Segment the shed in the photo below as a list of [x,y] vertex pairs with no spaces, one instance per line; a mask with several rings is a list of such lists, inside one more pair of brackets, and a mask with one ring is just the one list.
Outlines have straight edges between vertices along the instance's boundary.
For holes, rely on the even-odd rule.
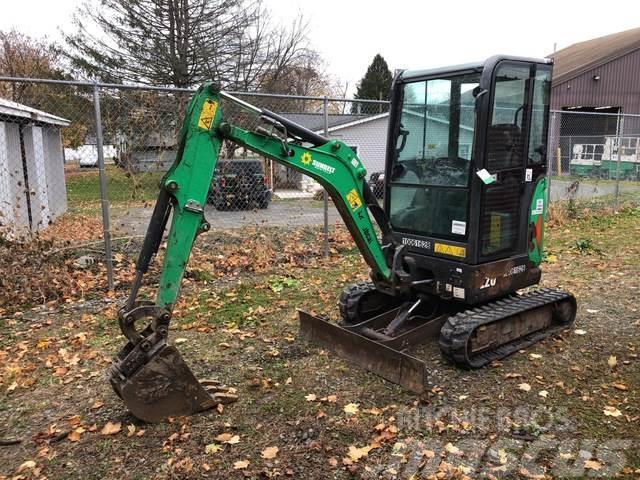
[[63,151],[61,129],[71,124],[68,120],[28,106],[0,98],[0,234],[10,238],[18,238],[44,229],[58,216],[66,211],[67,206]]

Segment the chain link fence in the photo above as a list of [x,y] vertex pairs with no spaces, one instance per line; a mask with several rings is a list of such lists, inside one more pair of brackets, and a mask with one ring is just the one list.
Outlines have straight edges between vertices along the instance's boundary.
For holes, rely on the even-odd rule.
[[550,194],[551,201],[596,200],[616,206],[627,200],[640,201],[640,115],[620,114],[591,111],[563,110],[551,112],[549,139],[548,162],[552,188]]
[[[179,130],[192,90],[126,87],[118,85],[0,78],[0,236],[13,239],[37,235],[73,244],[90,242],[103,243],[109,287],[113,287],[111,241],[144,236],[162,176],[175,160]],[[616,205],[628,198],[640,200],[640,115],[565,110],[551,112],[548,159],[551,182],[550,201],[598,200]],[[330,226],[340,223],[340,217],[320,185],[307,176],[226,142],[211,185],[205,214],[214,229],[229,231],[245,227],[316,228],[323,231],[324,244],[317,247],[327,253]],[[322,135],[343,141],[359,155],[368,171],[370,184],[377,197],[382,198],[389,107],[387,102],[244,93],[233,94],[242,100],[276,113]],[[260,118],[232,102],[223,101],[224,115],[231,123],[254,130]]]
[[[192,90],[126,87],[115,85],[30,79],[2,78],[0,84],[0,235],[10,240],[37,236],[65,242],[70,245],[89,242],[104,243],[109,289],[113,287],[111,241],[144,236],[161,179],[176,157],[179,131]],[[324,233],[324,244],[317,247],[327,253],[329,228],[342,220],[321,186],[309,177],[229,143],[224,144],[208,197],[205,214],[214,229],[228,230],[250,227],[318,228]],[[377,192],[382,196],[381,183],[383,178],[388,106],[387,102],[241,93],[234,93],[242,100],[281,115],[317,133],[344,141],[362,157],[368,171],[378,179]],[[239,126],[254,130],[260,119],[232,102],[223,101],[222,108],[226,119]]]

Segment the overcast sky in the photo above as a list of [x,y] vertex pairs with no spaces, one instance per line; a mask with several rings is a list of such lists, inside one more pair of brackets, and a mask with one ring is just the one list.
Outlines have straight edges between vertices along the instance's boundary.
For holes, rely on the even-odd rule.
[[[511,0],[468,1],[464,0],[398,0],[392,1],[362,0],[264,0],[277,19],[288,22],[300,11],[309,19],[309,38],[328,63],[328,71],[344,83],[349,82],[351,92],[375,54],[380,53],[385,57],[392,71],[397,68],[426,68],[480,60],[497,53],[537,56],[543,56],[553,51],[555,42],[558,49],[579,41],[640,26],[640,11],[636,0],[608,0],[604,1],[572,0],[537,0],[530,2]],[[48,35],[51,39],[59,38],[58,27],[68,26],[70,15],[81,2],[77,0],[1,0],[0,29],[13,27],[32,36]]]

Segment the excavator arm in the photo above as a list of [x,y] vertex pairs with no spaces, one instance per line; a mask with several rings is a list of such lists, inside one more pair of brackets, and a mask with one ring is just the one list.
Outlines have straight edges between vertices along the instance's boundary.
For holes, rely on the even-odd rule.
[[[176,160],[161,182],[160,191],[136,267],[136,275],[129,299],[119,313],[119,325],[128,342],[116,358],[110,373],[111,383],[133,413],[143,420],[156,421],[171,415],[190,414],[233,398],[215,384],[210,383],[203,385],[197,381],[175,348],[166,343],[173,306],[178,298],[181,282],[196,236],[210,229],[210,225],[204,217],[204,207],[223,141],[227,140],[303,173],[319,182],[328,192],[369,267],[376,282],[391,292],[399,286],[405,278],[399,261],[402,248],[395,248],[391,239],[389,224],[365,180],[366,171],[357,155],[343,142],[327,139],[272,112],[255,107],[218,90],[212,83],[202,86],[192,97],[185,116]],[[171,221],[156,302],[140,302],[137,298],[142,279],[159,247],[169,219]],[[260,117],[263,125],[254,131],[249,131],[226,121],[221,103],[222,99],[236,103]],[[382,231],[382,242],[378,240],[369,211]],[[138,331],[135,323],[146,322],[146,326]]]

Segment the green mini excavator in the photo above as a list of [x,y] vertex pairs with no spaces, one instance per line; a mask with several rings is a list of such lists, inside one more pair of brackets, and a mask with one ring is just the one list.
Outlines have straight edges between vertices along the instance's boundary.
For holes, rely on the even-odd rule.
[[[172,311],[195,238],[211,228],[204,216],[207,196],[223,142],[228,141],[312,177],[326,189],[370,270],[370,280],[346,288],[339,299],[340,323],[300,311],[300,334],[359,365],[416,393],[426,390],[429,380],[429,366],[411,353],[413,348],[435,335],[445,359],[463,368],[478,368],[528,346],[571,325],[576,315],[576,300],[570,293],[553,289],[521,290],[539,283],[543,253],[544,220],[547,204],[547,137],[552,64],[545,60],[495,55],[482,63],[437,69],[399,72],[393,82],[388,120],[384,199],[382,206],[368,186],[362,160],[345,143],[323,137],[271,111],[253,106],[207,83],[195,92],[186,111],[176,160],[161,182],[160,190],[138,261],[131,294],[119,313],[119,325],[128,342],[115,358],[109,375],[113,388],[135,416],[147,421],[158,421],[169,416],[192,414],[236,398],[219,383],[197,380],[168,338]],[[168,222],[170,226],[156,300],[151,302],[137,300],[141,282],[159,248]],[[230,105],[252,115],[256,121],[252,128],[243,128],[224,115]]]

